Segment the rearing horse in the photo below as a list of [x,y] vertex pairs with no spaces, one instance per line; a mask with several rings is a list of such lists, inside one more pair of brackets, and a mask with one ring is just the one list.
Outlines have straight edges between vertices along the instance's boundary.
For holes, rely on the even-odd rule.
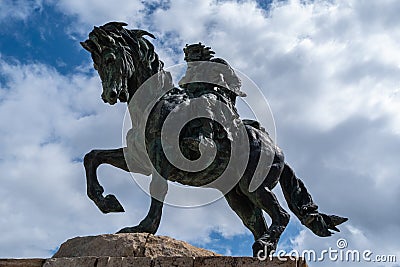
[[[203,82],[183,82],[180,89],[173,86],[171,75],[163,69],[163,64],[154,51],[154,47],[144,36],[155,37],[146,31],[140,30],[129,30],[123,27],[128,24],[118,22],[110,22],[93,30],[81,45],[91,53],[95,68],[98,72],[102,82],[103,90],[102,96],[103,101],[112,105],[118,101],[129,103],[133,126],[127,136],[127,147],[107,150],[93,150],[84,156],[87,184],[87,194],[103,213],[116,212],[124,212],[123,208],[114,195],[103,196],[104,190],[97,178],[96,169],[102,164],[110,164],[123,170],[153,176],[150,184],[151,204],[148,214],[137,226],[122,228],[119,233],[145,232],[155,234],[159,226],[162,213],[163,202],[168,188],[167,180],[193,186],[210,186],[221,191],[230,206],[254,236],[253,255],[256,256],[266,248],[268,253],[275,250],[280,237],[289,221],[289,215],[280,205],[272,190],[276,184],[280,184],[286,200],[290,209],[302,223],[318,236],[329,236],[333,233],[329,230],[340,231],[335,227],[348,219],[346,218],[320,213],[303,183],[284,161],[283,153],[273,142],[266,131],[255,121],[241,120],[234,107],[236,97],[241,95],[239,90],[228,90],[223,86],[212,86]],[[185,124],[179,133],[178,142],[179,149],[186,159],[194,162],[202,156],[201,146],[214,146],[215,158],[205,169],[193,171],[176,168],[163,151],[162,130],[163,124],[171,114],[183,114],[184,110],[176,107],[187,106],[199,99],[202,99],[202,108],[215,117],[219,116],[218,103],[222,103],[227,107],[223,113],[220,121],[214,121],[201,115]],[[239,127],[247,140],[250,154],[244,159],[240,154],[238,162],[245,162],[242,172],[235,166],[229,165],[230,154],[237,153],[231,145],[240,135]],[[144,85],[148,93],[159,90],[166,90],[150,109],[134,97]],[[268,167],[257,187],[250,190],[252,180],[263,154],[267,155],[269,160]],[[208,57],[199,59],[224,66],[230,70],[226,62],[220,59],[212,59],[211,52],[199,45],[200,52],[208,51]],[[268,228],[261,211],[266,211],[273,221]],[[227,172],[225,183],[218,183],[218,177]],[[198,65],[194,65],[191,74],[195,76]],[[140,138],[138,131],[142,131],[144,135]],[[226,187],[226,181],[231,183],[230,187]],[[150,78],[154,81],[146,85]],[[144,113],[147,120],[141,119]],[[207,62],[204,66],[208,72]]]

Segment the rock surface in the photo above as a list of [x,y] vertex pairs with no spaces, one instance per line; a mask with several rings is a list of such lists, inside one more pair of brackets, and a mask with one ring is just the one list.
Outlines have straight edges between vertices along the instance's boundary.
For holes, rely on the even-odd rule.
[[97,236],[77,237],[69,240],[62,244],[57,253],[50,259],[0,259],[0,267],[172,267],[212,267],[216,266],[221,267],[307,267],[306,262],[300,258],[296,259],[284,258],[274,258],[261,261],[254,257],[236,257],[222,256],[207,250],[195,247],[185,242],[176,240],[172,238],[163,236],[156,236],[149,234],[140,233],[136,234],[109,234]]
[[163,256],[164,257],[174,257],[178,256],[185,257],[197,257],[220,256],[214,252],[200,248],[195,247],[185,242],[176,240],[172,238],[164,236],[155,236],[151,234],[143,233],[135,233],[131,234],[107,234],[96,236],[78,237],[70,239],[61,245],[58,251],[54,254],[53,258],[72,257],[85,257],[89,256],[96,257],[142,257],[155,258]]
[[141,257],[82,257],[62,258],[40,259],[0,259],[0,266],[3,267],[172,267],[170,266],[178,267],[229,267],[307,267],[307,265],[303,259],[277,258],[273,258],[272,260],[260,261],[256,258],[250,257],[229,257],[225,256],[205,257],[179,257],[159,257],[155,258]]
[[0,259],[0,267],[172,267],[215,267],[213,266],[223,267],[307,267],[306,263],[303,259],[277,258],[268,259],[264,261],[251,257],[231,257],[219,255],[211,251],[195,247],[185,242],[176,240],[172,238],[164,236],[157,236],[142,233],[140,234],[112,234],[95,236],[77,237],[71,239],[62,244],[60,248],[54,256],[50,259]]

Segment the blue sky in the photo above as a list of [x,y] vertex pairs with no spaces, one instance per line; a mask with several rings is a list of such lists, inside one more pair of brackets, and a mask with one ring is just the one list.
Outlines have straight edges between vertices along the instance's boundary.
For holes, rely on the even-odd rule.
[[28,20],[24,21],[20,20],[2,21],[3,30],[1,34],[2,41],[0,45],[3,57],[15,58],[24,63],[33,62],[41,62],[52,66],[62,73],[67,73],[83,63],[85,53],[76,45],[77,41],[69,37],[65,32],[65,26],[72,22],[72,18],[61,13],[51,6],[45,5],[39,8],[34,9]]
[[[322,211],[349,217],[349,222],[341,228],[342,232],[330,238],[318,238],[300,224],[293,214],[278,248],[303,250],[313,248],[320,251],[335,246],[337,238],[346,238],[351,249],[370,249],[377,254],[399,254],[400,218],[396,211],[399,198],[400,104],[400,35],[398,14],[400,7],[398,1],[385,0],[377,3],[362,1],[215,1],[137,1],[51,0],[17,1],[2,0],[0,10],[0,180],[2,185],[0,189],[0,257],[50,257],[52,251],[68,238],[114,232],[126,226],[133,226],[145,216],[149,203],[149,197],[137,187],[130,175],[108,166],[99,167],[99,177],[106,191],[114,193],[122,202],[126,210],[124,214],[102,215],[86,196],[84,171],[80,158],[93,148],[113,148],[122,146],[121,131],[126,107],[122,104],[110,107],[100,100],[101,82],[93,69],[89,54],[80,47],[79,42],[85,40],[93,25],[101,25],[111,20],[128,22],[130,28],[143,28],[155,34],[156,51],[167,67],[183,61],[182,49],[186,43],[203,42],[213,48],[216,53],[253,80],[262,90],[270,105],[275,118],[278,144],[285,152],[286,160],[304,181]],[[223,200],[201,208],[183,209],[166,206],[158,234],[168,235],[223,254],[250,255],[252,236]],[[277,187],[274,191],[286,209],[281,190]],[[333,262],[318,262],[309,266],[333,266]]]

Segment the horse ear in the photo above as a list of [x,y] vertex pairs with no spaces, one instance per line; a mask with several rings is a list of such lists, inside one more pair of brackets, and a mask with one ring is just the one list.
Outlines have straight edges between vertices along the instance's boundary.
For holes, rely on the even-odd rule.
[[128,25],[127,23],[123,22],[109,22],[105,24],[102,27],[114,26],[120,29],[124,28],[123,27]]
[[132,30],[139,38],[145,35],[146,35],[154,39],[156,39],[156,37],[152,34],[144,30],[136,29],[138,30]]

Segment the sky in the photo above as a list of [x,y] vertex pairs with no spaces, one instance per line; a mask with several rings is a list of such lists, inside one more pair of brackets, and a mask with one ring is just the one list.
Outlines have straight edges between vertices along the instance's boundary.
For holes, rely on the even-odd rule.
[[[152,41],[166,67],[184,62],[182,48],[188,43],[203,42],[259,86],[268,101],[275,120],[278,144],[284,151],[286,160],[304,182],[322,212],[348,217],[349,221],[340,226],[341,232],[327,238],[320,238],[304,227],[292,213],[289,225],[277,247],[288,253],[293,250],[302,251],[312,249],[319,253],[330,248],[338,250],[337,241],[345,238],[348,247],[339,250],[371,251],[373,255],[397,255],[397,262],[344,262],[329,260],[309,262],[309,266],[400,266],[400,216],[398,209],[400,186],[400,111],[400,2],[395,0],[368,1],[360,0],[215,1],[209,0],[188,1],[172,0],[131,1],[79,0],[0,0],[0,252],[0,258],[50,257],[61,243],[72,237],[113,233],[124,227],[136,225],[146,214],[150,201],[148,196],[138,187],[129,174],[109,166],[101,166],[98,172],[99,178],[107,193],[114,193],[122,203],[126,213],[103,215],[86,195],[86,186],[82,157],[93,148],[116,148],[122,145],[121,133],[126,104],[110,106],[101,101],[101,81],[92,66],[90,55],[79,45],[93,28],[109,21],[123,21],[129,24],[128,28],[141,28],[153,33],[157,39]],[[252,236],[222,198],[213,204],[195,208],[179,208],[165,205],[158,234],[170,236],[226,255],[251,256]],[[283,207],[288,209],[278,185],[274,190]]]

